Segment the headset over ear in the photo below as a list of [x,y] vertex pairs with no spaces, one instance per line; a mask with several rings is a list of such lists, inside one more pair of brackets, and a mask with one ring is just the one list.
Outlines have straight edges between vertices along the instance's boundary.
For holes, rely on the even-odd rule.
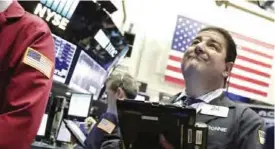
[[227,78],[229,75],[233,67],[234,63],[232,62],[226,62],[225,67],[225,71],[223,72],[223,76]]
[[120,82],[120,84],[117,89],[117,93],[119,98],[124,98],[125,96],[124,83],[123,84],[124,75],[121,75]]
[[224,88],[228,88],[228,83],[230,78],[230,74],[234,64],[233,62],[226,62],[226,65],[225,70],[222,74],[224,78]]

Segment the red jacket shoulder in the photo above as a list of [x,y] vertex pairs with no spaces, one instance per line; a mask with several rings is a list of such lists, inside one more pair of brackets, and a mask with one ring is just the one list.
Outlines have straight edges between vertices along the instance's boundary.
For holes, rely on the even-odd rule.
[[21,19],[21,22],[23,26],[31,30],[34,31],[38,29],[43,32],[50,32],[50,30],[46,22],[41,18],[35,15],[28,12],[27,11]]

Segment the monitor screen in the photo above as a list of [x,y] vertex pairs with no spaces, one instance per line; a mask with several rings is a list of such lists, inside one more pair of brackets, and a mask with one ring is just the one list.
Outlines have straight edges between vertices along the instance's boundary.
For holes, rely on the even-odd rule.
[[45,136],[46,129],[48,118],[48,114],[44,114],[42,118],[42,121],[41,121],[39,129],[37,133],[38,136]]
[[92,95],[88,94],[72,94],[70,101],[68,113],[68,116],[81,117],[87,117],[89,113],[90,109],[91,102],[92,98]]
[[54,80],[59,82],[64,84],[68,75],[69,69],[70,71],[71,64],[73,60],[75,52],[77,48],[77,46],[57,36],[53,34],[53,36],[55,44],[55,67],[54,76]]
[[[114,25],[115,24],[111,23],[113,25],[107,26],[110,28],[103,28],[98,30],[94,36],[95,37],[89,37],[85,38],[80,41],[80,45],[86,50],[88,54],[100,64],[104,69],[108,70],[117,64],[121,58],[123,58],[126,54],[128,50],[128,45],[119,31]],[[89,38],[89,42],[84,42],[88,40]]]
[[137,95],[135,99],[136,100],[141,101],[145,101],[145,96],[139,95]]
[[[42,0],[38,1],[20,1],[20,3],[26,11],[36,15],[44,20],[45,20],[53,33],[58,36],[86,50],[89,55],[100,65],[107,70],[115,64],[118,56],[121,56],[121,53],[126,53],[122,51],[128,50],[128,45],[124,39],[124,38],[118,29],[115,25],[110,16],[104,9],[101,5],[94,1],[64,0]],[[106,42],[102,42],[103,39]]]
[[141,92],[139,92],[136,97],[135,100],[142,101],[149,101],[150,97],[146,94]]
[[94,95],[94,99],[98,99],[97,98],[100,93],[102,87],[107,76],[107,71],[103,68],[97,63],[87,54],[83,51],[82,50],[77,61],[74,69],[69,83],[69,87],[80,92],[85,93],[91,93]]
[[71,140],[71,133],[70,132],[65,125],[65,124],[62,120],[62,122],[57,135],[57,141],[66,142],[70,142]]

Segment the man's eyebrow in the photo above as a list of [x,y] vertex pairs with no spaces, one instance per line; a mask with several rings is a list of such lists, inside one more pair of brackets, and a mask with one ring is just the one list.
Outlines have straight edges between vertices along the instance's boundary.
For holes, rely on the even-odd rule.
[[221,47],[222,47],[221,43],[216,40],[212,39],[210,39],[210,41],[216,43]]
[[201,36],[198,36],[192,40],[200,40],[201,42],[202,38]]

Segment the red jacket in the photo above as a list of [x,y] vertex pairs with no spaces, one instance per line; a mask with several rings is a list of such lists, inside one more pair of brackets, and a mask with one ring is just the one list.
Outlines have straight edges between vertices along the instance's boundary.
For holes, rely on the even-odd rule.
[[52,83],[52,77],[54,66],[54,45],[50,30],[45,22],[41,19],[33,15],[28,13],[20,6],[18,2],[14,1],[5,12],[0,13],[0,149],[29,149],[32,142],[38,130],[43,113],[44,113]]

